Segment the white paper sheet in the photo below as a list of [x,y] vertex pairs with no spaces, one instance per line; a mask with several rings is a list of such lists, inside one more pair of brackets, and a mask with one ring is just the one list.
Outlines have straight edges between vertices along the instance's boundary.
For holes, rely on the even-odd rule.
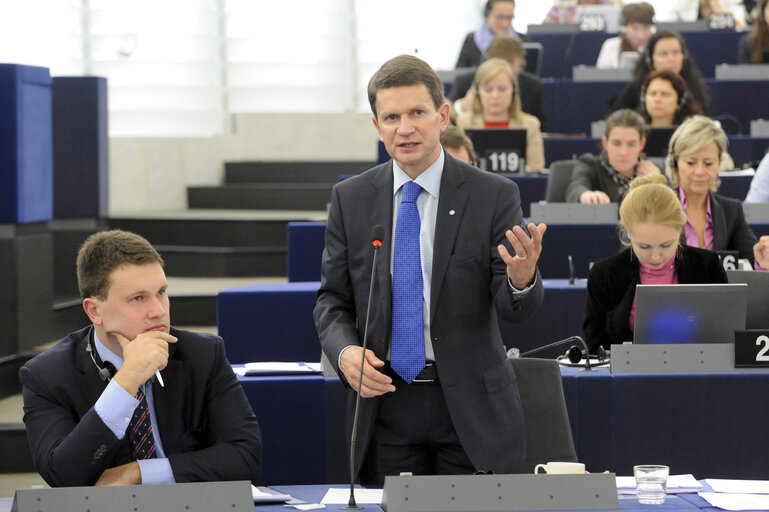
[[717,507],[726,510],[733,511],[756,510],[769,510],[769,495],[763,494],[716,493],[714,492],[700,492],[699,495],[714,507]]
[[291,362],[253,362],[245,364],[245,375],[263,375],[286,374],[311,374],[320,372],[319,363]]
[[[361,504],[381,504],[383,492],[383,489],[359,489],[355,488],[354,494],[356,503]],[[321,502],[324,504],[342,504],[346,505],[349,501],[350,491],[349,487],[347,488],[330,488],[325,495]]]
[[705,480],[714,492],[721,493],[754,494],[769,494],[769,481],[765,480],[745,480],[723,479],[707,479]]
[[253,499],[255,503],[284,502],[292,499],[291,495],[280,493],[266,487],[258,487],[251,485]]

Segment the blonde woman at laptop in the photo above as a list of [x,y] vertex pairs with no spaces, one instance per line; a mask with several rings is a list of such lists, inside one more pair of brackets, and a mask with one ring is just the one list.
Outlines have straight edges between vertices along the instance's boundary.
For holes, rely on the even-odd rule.
[[662,175],[650,175],[637,178],[631,183],[629,191],[620,206],[620,239],[628,248],[615,255],[594,264],[588,276],[585,316],[582,328],[592,352],[600,345],[609,350],[611,345],[632,340],[635,322],[635,293],[637,284],[670,284],[727,283],[727,277],[717,255],[713,252],[680,244],[686,217],[677,196]]

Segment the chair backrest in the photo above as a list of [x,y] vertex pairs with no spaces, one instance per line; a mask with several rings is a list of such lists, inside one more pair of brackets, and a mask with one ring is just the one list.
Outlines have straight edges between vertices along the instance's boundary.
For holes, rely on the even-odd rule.
[[565,461],[576,462],[577,458],[564,396],[559,365],[555,360],[528,358],[517,358],[510,360],[515,372],[522,404],[526,430],[526,443],[527,453],[523,463],[515,472],[520,473],[532,473],[536,464],[552,461]]
[[571,180],[573,170],[577,162],[576,160],[560,160],[551,163],[547,180],[545,195],[546,202],[565,202],[565,192]]
[[525,53],[525,70],[530,73],[540,77],[543,58],[543,45],[539,42],[524,42],[523,45]]

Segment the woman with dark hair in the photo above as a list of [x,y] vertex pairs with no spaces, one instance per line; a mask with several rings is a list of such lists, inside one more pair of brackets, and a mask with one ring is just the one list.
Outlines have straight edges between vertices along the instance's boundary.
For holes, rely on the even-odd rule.
[[483,55],[494,36],[504,34],[521,37],[511,25],[514,18],[515,0],[487,0],[483,11],[484,21],[477,30],[468,34],[464,40],[455,68],[478,67],[483,59]]
[[680,75],[686,83],[691,93],[691,97],[695,99],[705,113],[707,113],[709,98],[706,85],[696,64],[689,54],[685,42],[678,32],[671,30],[659,30],[651,38],[645,52],[638,61],[634,70],[634,78],[615,99],[612,105],[612,111],[624,108],[637,109],[640,103],[640,94],[643,83],[650,72],[657,70],[668,70]]
[[762,0],[758,7],[758,14],[755,18],[753,31],[747,34],[742,37],[739,44],[738,63],[763,63],[762,52],[769,52],[769,0]]
[[662,173],[654,163],[647,160],[641,161],[640,157],[646,142],[644,121],[639,114],[630,110],[624,109],[612,113],[606,120],[605,134],[602,139],[603,151],[600,155],[585,154],[580,157],[573,171],[571,180],[565,193],[567,202],[578,202],[584,204],[607,204],[611,202],[621,202],[629,189],[631,181],[637,176]]
[[641,104],[638,109],[649,127],[667,127],[679,125],[686,119],[694,115],[701,114],[702,110],[700,106],[690,93],[684,80],[678,74],[666,70],[654,71],[649,74],[643,84],[640,96]]

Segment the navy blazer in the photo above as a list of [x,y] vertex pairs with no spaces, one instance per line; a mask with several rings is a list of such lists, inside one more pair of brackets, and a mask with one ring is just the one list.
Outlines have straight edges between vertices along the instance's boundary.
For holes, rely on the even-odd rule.
[[[226,357],[223,341],[219,336],[172,329],[170,333],[179,339],[169,346],[169,361],[162,373],[165,385],[153,384],[155,409],[163,448],[177,482],[243,480],[257,481],[260,472],[262,452],[260,428],[242,389]],[[86,349],[92,330],[90,326],[68,336],[24,365],[19,374],[23,385],[24,421],[35,467],[50,486],[92,486],[106,469],[132,461],[127,435],[119,440],[97,414],[93,406],[107,386]]]
[[[593,353],[599,345],[609,350],[611,345],[633,340],[633,333],[629,325],[629,318],[635,296],[635,289],[639,281],[639,264],[630,247],[619,253],[594,264],[589,273],[583,330],[587,342]],[[675,270],[680,284],[719,283],[727,283],[726,273],[717,255],[710,251],[684,245],[679,247],[675,262]]]
[[[498,243],[509,245],[503,232],[522,221],[519,191],[512,181],[459,162],[446,153],[436,219],[431,288],[431,334],[439,380],[457,435],[471,462],[480,470],[506,473],[518,468],[525,454],[525,432],[517,385],[498,327],[497,314],[510,321],[519,321],[531,315],[543,301],[543,287],[538,273],[535,286],[525,294],[513,294],[509,287],[505,265],[497,251]],[[390,267],[393,226],[393,162],[389,161],[334,186],[322,259],[322,275],[314,315],[322,349],[345,382],[337,363],[343,347],[362,344],[372,263],[371,226],[382,225],[385,229],[383,244],[377,255],[377,268],[369,321],[368,346],[380,359],[386,360],[391,334],[392,289]],[[360,467],[371,439],[379,398],[361,399],[358,439],[355,456],[356,471]],[[348,434],[351,426],[357,390],[350,389],[348,395]]]

